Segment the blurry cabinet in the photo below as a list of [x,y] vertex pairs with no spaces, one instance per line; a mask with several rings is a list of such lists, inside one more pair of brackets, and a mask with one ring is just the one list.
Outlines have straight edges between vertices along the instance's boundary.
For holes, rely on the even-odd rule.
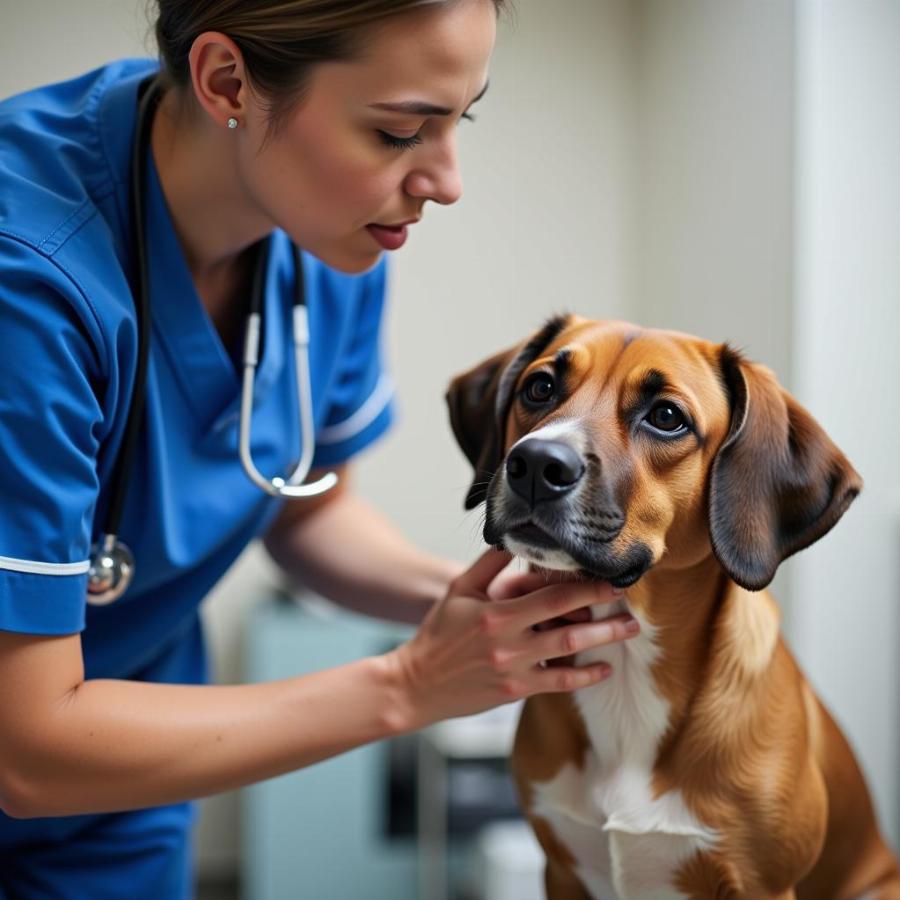
[[[418,774],[419,900],[449,900],[461,896],[478,900],[495,900],[486,888],[490,883],[479,844],[486,825],[507,819],[523,824],[508,766],[521,704],[509,704],[478,715],[441,721],[420,733],[418,743]],[[524,875],[540,885],[542,865],[530,833],[524,837],[529,864],[533,864],[534,872]],[[475,841],[475,858],[454,859]],[[526,900],[531,894],[518,891],[514,896],[519,900]]]
[[[258,784],[242,792],[242,898],[250,900],[415,900],[417,893],[415,834],[411,831],[406,837],[390,837],[389,784],[390,743],[385,742],[357,749],[309,768]],[[316,614],[291,601],[274,599],[253,610],[247,626],[244,664],[246,681],[272,680],[330,667],[387,650],[405,636],[402,631],[368,619],[337,612]],[[298,716],[297,728],[317,727]]]

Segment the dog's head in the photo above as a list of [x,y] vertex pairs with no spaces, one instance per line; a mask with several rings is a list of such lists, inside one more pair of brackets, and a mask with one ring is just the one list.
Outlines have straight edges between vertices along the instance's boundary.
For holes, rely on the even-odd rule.
[[621,322],[594,322],[570,316],[554,318],[532,337],[454,379],[447,395],[453,432],[476,472],[465,502],[469,510],[486,499],[485,539],[545,568],[579,570],[628,587],[654,565],[684,567],[699,561],[712,551],[735,582],[753,591],[769,584],[780,562],[829,532],[861,488],[861,478],[812,417],[777,382],[770,370],[747,361],[732,349],[683,334],[644,329]]

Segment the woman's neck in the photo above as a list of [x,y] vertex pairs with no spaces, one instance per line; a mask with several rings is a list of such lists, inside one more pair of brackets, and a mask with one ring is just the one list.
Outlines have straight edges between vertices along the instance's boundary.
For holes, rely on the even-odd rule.
[[217,127],[205,117],[180,107],[175,91],[170,90],[164,95],[153,121],[151,136],[152,152],[163,193],[191,274],[199,289],[204,283],[228,281],[227,273],[239,264],[243,252],[271,231],[273,224],[252,201],[238,176],[236,140],[239,136]]

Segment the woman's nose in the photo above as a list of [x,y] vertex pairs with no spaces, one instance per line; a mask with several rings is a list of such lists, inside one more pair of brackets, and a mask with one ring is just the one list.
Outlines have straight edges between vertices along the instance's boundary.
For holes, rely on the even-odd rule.
[[462,183],[455,146],[449,144],[442,147],[419,162],[407,176],[405,187],[408,194],[414,197],[433,201],[443,205],[455,203],[462,196]]

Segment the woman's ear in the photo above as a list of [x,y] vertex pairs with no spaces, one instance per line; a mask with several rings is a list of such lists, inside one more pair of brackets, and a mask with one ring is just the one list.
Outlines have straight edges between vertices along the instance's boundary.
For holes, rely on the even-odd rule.
[[193,92],[199,105],[215,122],[224,127],[229,118],[234,118],[240,123],[246,122],[249,113],[248,104],[248,88],[243,56],[240,49],[231,38],[224,34],[210,31],[202,33],[195,39],[190,51],[189,60]]
[[770,369],[748,362],[726,344],[720,354],[721,373],[730,400],[732,424],[714,460],[710,477],[709,521],[713,552],[734,581],[748,590],[761,590],[771,581],[781,561],[822,537],[835,525],[862,488],[862,479],[814,418],[779,385]]
[[475,470],[474,479],[465,499],[465,509],[472,509],[485,499],[489,484],[502,458],[506,421],[512,402],[515,385],[522,372],[568,324],[569,316],[559,316],[548,321],[543,328],[527,340],[482,362],[474,368],[454,378],[446,395],[452,429],[459,445]]

